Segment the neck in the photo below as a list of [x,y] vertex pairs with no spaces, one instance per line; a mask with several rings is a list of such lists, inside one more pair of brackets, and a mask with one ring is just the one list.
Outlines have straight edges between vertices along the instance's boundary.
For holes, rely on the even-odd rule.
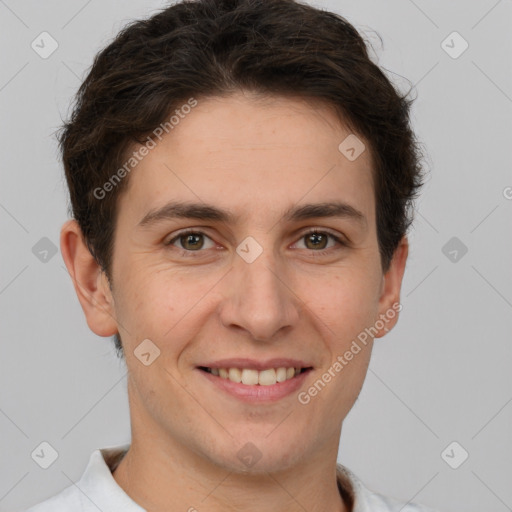
[[113,473],[115,481],[131,498],[148,512],[168,511],[171,503],[173,509],[194,512],[202,509],[211,512],[239,511],[254,512],[264,510],[271,512],[305,512],[350,512],[349,495],[344,492],[345,499],[341,496],[336,477],[336,470],[330,460],[321,467],[308,461],[300,466],[277,472],[239,473],[204,459],[195,454],[188,454],[188,462],[184,447],[173,445],[171,449],[161,447],[153,441],[140,443],[134,438],[130,448]]

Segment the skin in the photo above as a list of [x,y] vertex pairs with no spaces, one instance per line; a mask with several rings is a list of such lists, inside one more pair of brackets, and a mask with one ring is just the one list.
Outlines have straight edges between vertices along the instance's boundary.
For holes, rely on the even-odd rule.
[[[326,106],[288,97],[261,98],[246,92],[203,100],[132,170],[127,188],[119,199],[113,259],[112,288],[84,244],[76,221],[65,222],[61,232],[61,250],[91,331],[106,338],[120,332],[126,356],[132,435],[131,447],[113,477],[131,498],[149,511],[172,510],[235,511],[349,511],[337,489],[335,469],[343,420],[355,402],[366,375],[372,347],[371,341],[306,405],[299,403],[296,392],[272,404],[247,404],[218,390],[196,368],[200,363],[227,357],[269,358],[295,357],[311,363],[314,368],[299,391],[307,390],[349,348],[353,340],[399,302],[401,284],[408,252],[407,238],[402,240],[386,273],[382,270],[377,239],[374,196],[369,146],[355,161],[349,161],[337,147],[351,133]],[[137,225],[147,212],[172,200],[200,201],[232,211],[239,218],[235,224],[191,219],[168,219],[142,229]],[[365,223],[349,218],[321,218],[286,223],[281,217],[286,209],[301,204],[343,200],[365,216]],[[143,365],[133,352],[143,339],[150,339],[162,351],[150,366]],[[264,251],[253,263],[247,263],[235,250],[247,236],[252,236]],[[345,247],[328,238],[317,247],[303,234],[309,227],[332,232],[350,242]],[[236,454],[249,441],[261,451],[261,459],[249,469]],[[165,246],[182,228],[194,228],[205,234],[196,249],[183,238]],[[396,324],[398,313],[375,336],[384,336]]]

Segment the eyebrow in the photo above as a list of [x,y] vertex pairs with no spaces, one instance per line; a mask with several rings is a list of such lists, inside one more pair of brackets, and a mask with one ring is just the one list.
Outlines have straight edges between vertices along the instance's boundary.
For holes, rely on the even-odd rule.
[[[180,202],[172,201],[159,208],[151,210],[142,218],[138,225],[140,227],[147,227],[163,220],[182,219],[187,219],[217,221],[230,224],[236,224],[237,216],[228,210],[221,209],[215,206],[203,203],[189,202]],[[323,202],[290,207],[282,216],[282,220],[290,222],[318,218],[342,218],[352,220],[362,225],[367,225],[366,218],[363,213],[347,203],[341,202]]]

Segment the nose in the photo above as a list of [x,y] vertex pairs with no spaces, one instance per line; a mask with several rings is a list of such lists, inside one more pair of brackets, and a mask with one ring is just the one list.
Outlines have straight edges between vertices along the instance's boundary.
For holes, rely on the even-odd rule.
[[223,281],[223,299],[220,311],[221,322],[226,327],[231,329],[236,328],[244,330],[251,338],[261,341],[274,341],[278,335],[296,326],[301,316],[301,306],[302,302],[290,283],[290,279],[283,263],[275,258],[271,250],[266,250],[253,262],[249,263],[235,253],[232,269]]

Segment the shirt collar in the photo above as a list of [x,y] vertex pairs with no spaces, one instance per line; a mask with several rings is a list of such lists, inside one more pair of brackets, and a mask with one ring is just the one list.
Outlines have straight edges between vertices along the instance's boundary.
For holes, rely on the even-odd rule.
[[89,462],[82,477],[77,485],[79,489],[99,510],[113,512],[147,512],[130,498],[118,484],[113,477],[110,465],[115,468],[127,451],[130,445],[128,445],[114,446],[95,450],[90,457]]

